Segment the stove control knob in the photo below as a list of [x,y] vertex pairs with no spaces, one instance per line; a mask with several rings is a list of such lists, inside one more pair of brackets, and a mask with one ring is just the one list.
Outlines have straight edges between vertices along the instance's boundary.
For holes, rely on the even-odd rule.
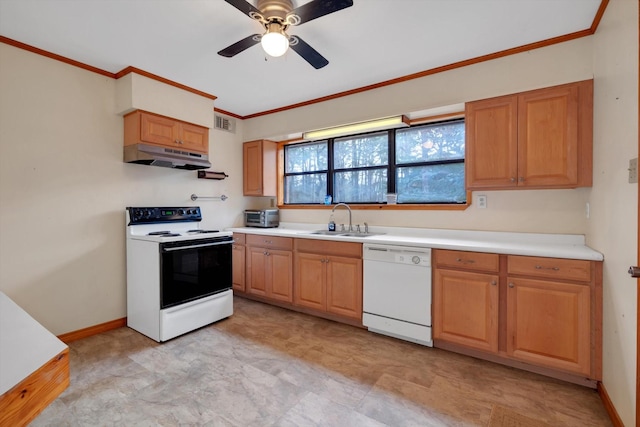
[[182,209],[179,209],[178,211],[178,215],[184,215],[185,213],[186,212]]

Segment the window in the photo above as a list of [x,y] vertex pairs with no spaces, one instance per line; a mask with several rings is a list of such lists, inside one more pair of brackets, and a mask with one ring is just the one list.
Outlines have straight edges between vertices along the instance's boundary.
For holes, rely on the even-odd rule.
[[285,145],[284,204],[318,204],[323,202],[326,195],[332,195],[333,202],[362,203],[386,203],[386,193],[397,193],[397,204],[421,204],[466,203],[466,193],[464,183],[464,120],[453,120],[393,130],[363,134],[314,142]]

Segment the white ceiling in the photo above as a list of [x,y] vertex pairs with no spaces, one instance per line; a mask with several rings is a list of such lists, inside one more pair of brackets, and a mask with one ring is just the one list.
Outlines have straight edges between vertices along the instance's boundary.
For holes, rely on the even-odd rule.
[[[115,73],[129,65],[216,96],[216,107],[243,116],[302,102],[476,57],[590,28],[602,0],[354,0],[354,6],[287,30],[290,35],[298,35],[330,61],[329,65],[317,71],[291,50],[281,58],[266,59],[260,46],[256,45],[232,58],[220,57],[216,52],[249,35],[261,32],[261,25],[222,0],[0,0],[0,35]],[[308,0],[293,0],[295,8]]]

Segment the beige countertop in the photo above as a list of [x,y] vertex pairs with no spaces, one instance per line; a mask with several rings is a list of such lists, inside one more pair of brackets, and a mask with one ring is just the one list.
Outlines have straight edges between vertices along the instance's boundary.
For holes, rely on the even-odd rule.
[[323,240],[331,240],[428,248],[444,249],[505,254],[600,261],[604,260],[604,255],[586,246],[584,235],[562,234],[524,233],[411,228],[393,227],[370,227],[371,233],[385,233],[364,237],[330,236],[311,234],[314,230],[326,230],[327,224],[281,223],[279,228],[263,228],[243,227],[231,228],[226,230],[241,233]]

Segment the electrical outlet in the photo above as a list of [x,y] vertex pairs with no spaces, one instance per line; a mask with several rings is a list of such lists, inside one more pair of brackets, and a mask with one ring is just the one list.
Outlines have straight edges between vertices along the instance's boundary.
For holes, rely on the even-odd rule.
[[485,195],[478,195],[476,201],[477,199],[477,202],[478,208],[482,209],[487,208],[487,196]]
[[638,158],[634,158],[629,161],[629,170],[628,168],[629,174],[629,183],[638,183]]

